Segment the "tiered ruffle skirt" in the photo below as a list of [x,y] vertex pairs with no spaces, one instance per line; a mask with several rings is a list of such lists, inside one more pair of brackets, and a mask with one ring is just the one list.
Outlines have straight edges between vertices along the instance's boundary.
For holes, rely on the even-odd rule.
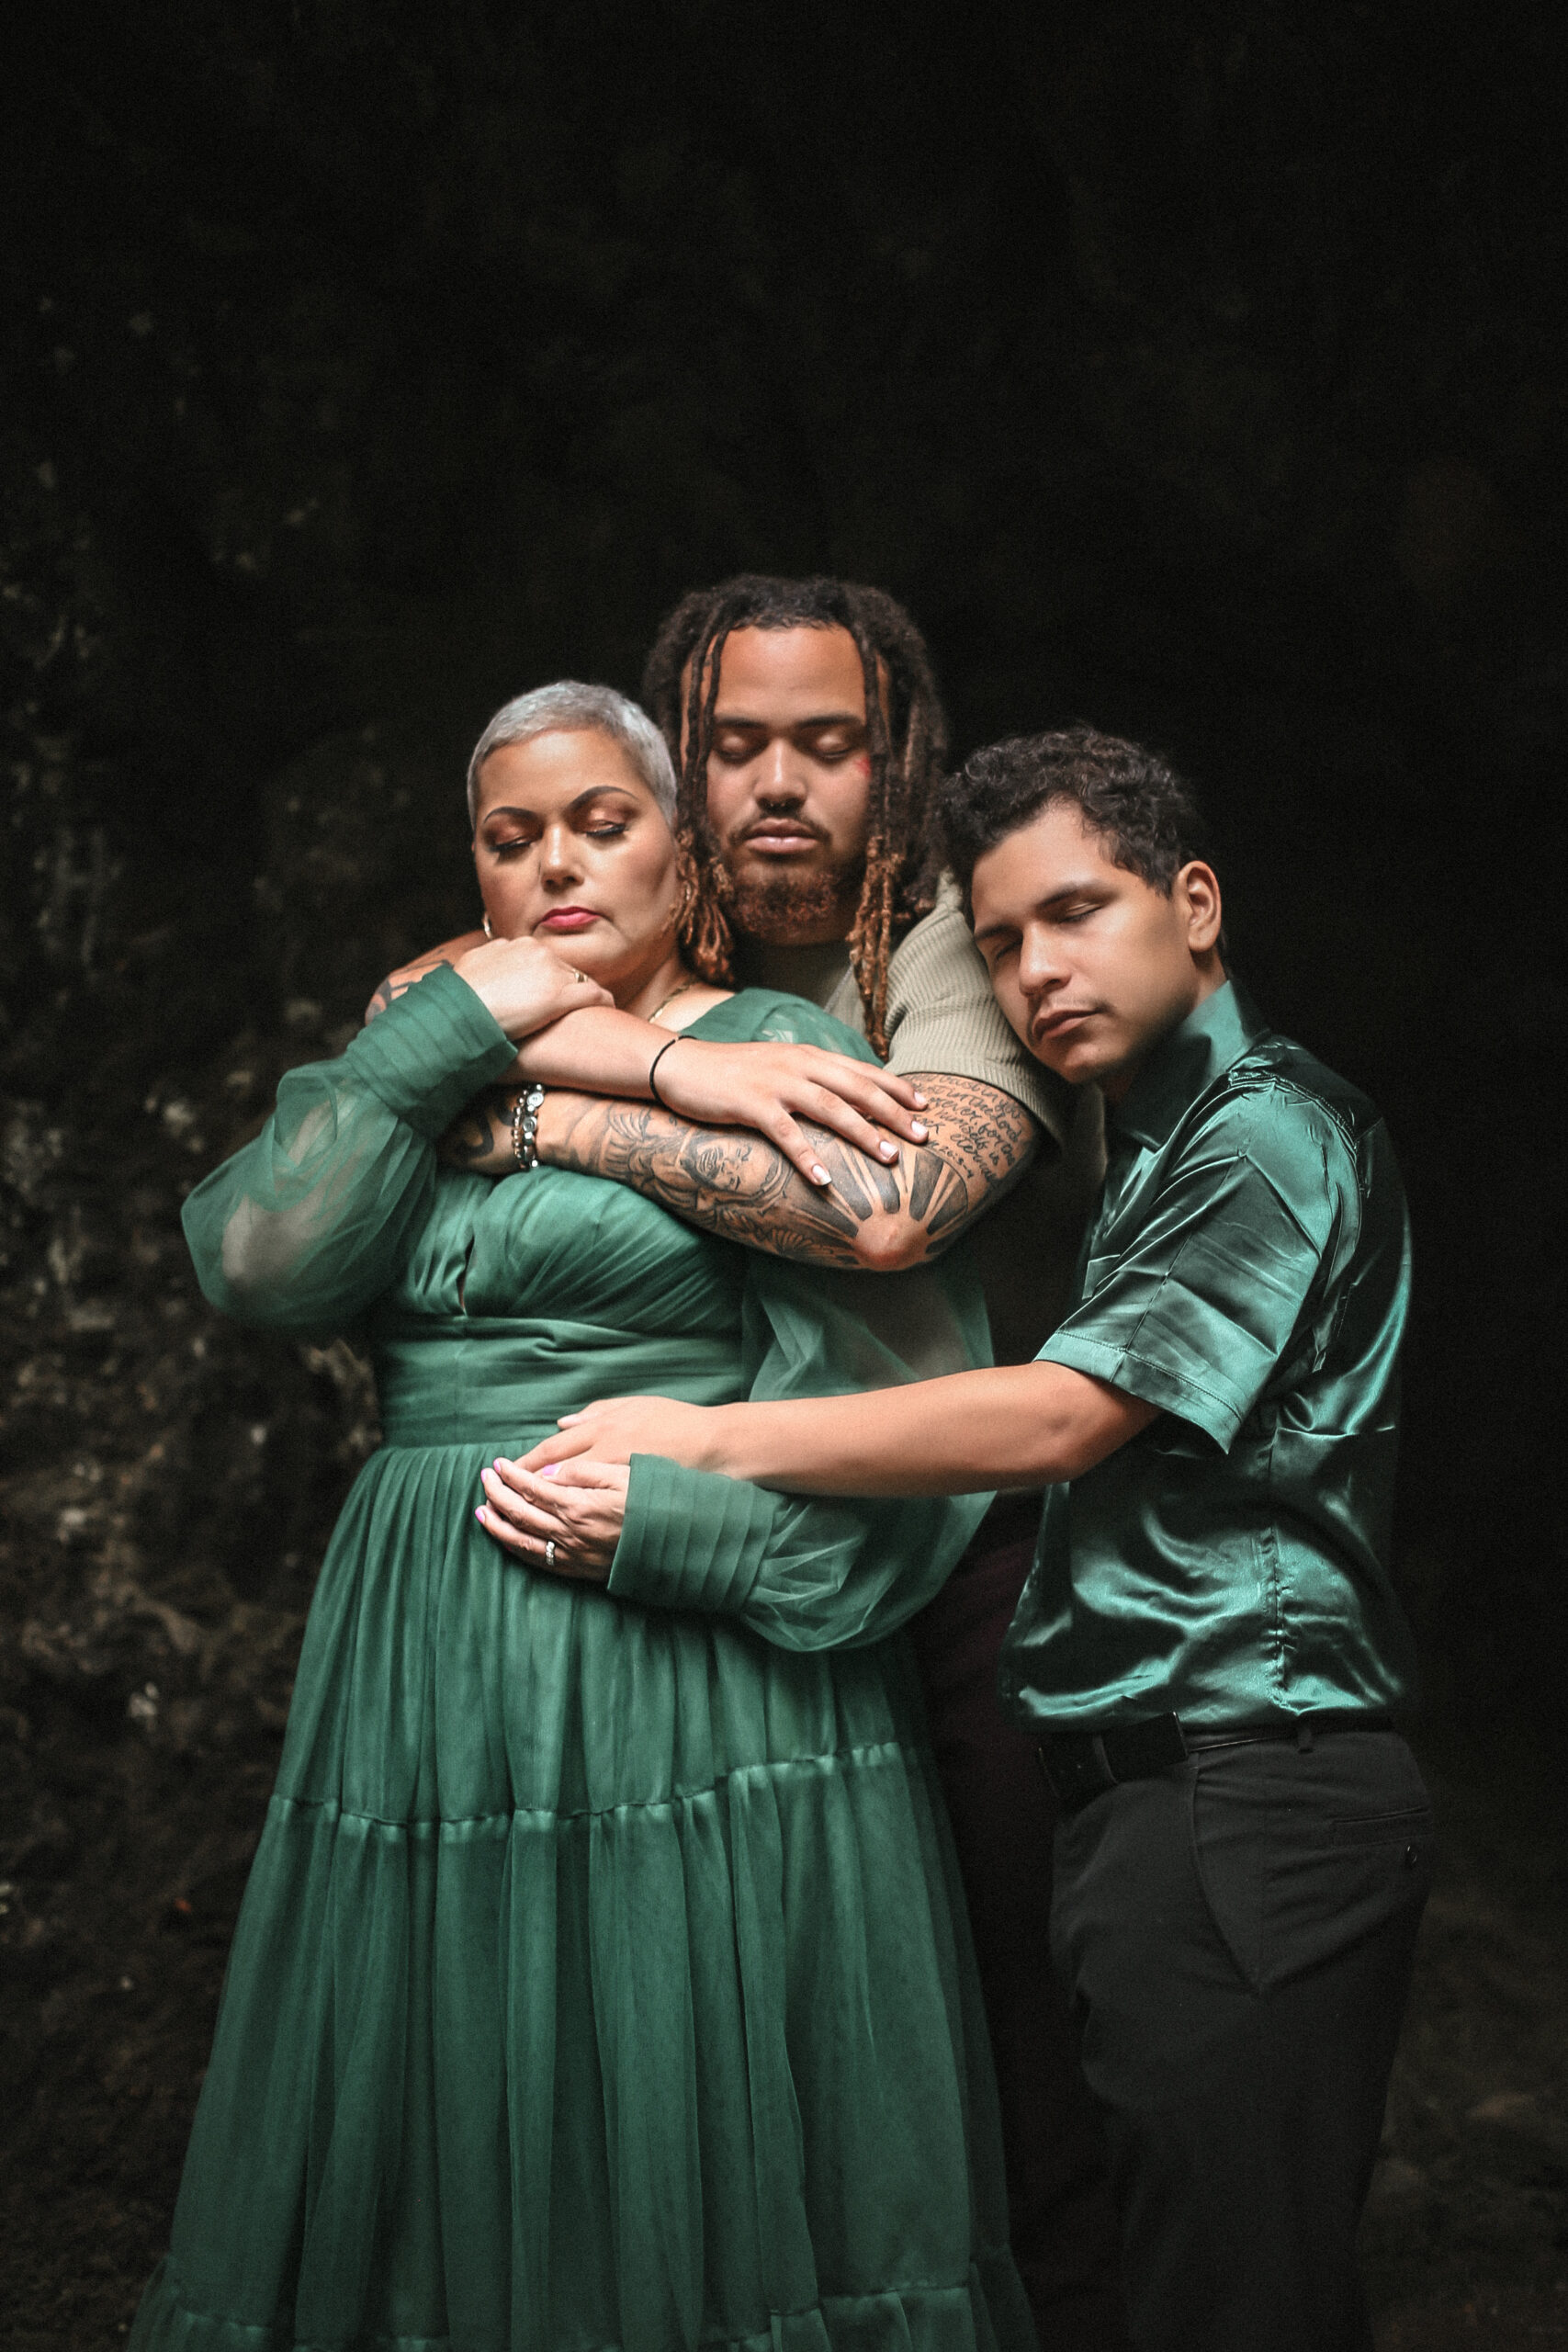
[[131,2352],[666,2352],[700,2344],[741,2352],[1027,2352],[1033,2335],[1010,2255],[987,2052],[953,1865],[903,1644],[803,1655],[771,1647],[736,1624],[642,1611],[508,1564],[470,1520],[483,1447],[386,1450],[362,1474],[333,1542],[307,1634],[281,1771],[243,1908],[167,2258],[146,2293]]

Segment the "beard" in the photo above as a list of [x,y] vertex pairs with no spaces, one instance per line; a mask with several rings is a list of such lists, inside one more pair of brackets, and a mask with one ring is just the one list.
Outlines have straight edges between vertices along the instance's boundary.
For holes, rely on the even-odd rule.
[[728,917],[738,933],[772,945],[791,945],[838,922],[846,935],[852,924],[864,872],[864,855],[856,855],[803,872],[783,874],[760,880],[740,880],[726,865],[719,866],[721,898]]

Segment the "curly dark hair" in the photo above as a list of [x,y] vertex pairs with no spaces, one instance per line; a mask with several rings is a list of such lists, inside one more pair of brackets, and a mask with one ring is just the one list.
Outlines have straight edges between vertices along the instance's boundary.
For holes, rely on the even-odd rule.
[[1059,730],[1010,738],[976,751],[942,787],[936,814],[950,865],[962,888],[966,912],[971,913],[974,865],[990,848],[1054,802],[1068,800],[1077,808],[1086,825],[1106,841],[1112,861],[1168,896],[1181,866],[1206,854],[1202,818],[1190,788],[1158,753],[1079,723]]
[[[821,576],[796,580],[747,572],[683,597],[662,624],[645,666],[641,697],[669,742],[680,782],[676,834],[691,875],[686,953],[705,978],[728,984],[733,978],[734,935],[728,916],[728,880],[706,813],[706,777],[724,642],[737,628],[843,628],[859,650],[864,680],[871,777],[864,875],[848,945],[871,1043],[885,1056],[888,962],[897,941],[933,904],[938,865],[932,854],[931,811],[948,749],[946,720],[924,639],[906,611],[887,594],[868,586]],[[887,705],[879,690],[878,665],[886,673]],[[682,679],[690,663],[690,678],[682,707]]]

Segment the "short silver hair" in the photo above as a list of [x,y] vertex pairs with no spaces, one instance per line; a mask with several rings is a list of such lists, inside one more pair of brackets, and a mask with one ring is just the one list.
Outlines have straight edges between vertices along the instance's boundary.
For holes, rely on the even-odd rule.
[[497,749],[558,731],[594,730],[607,735],[622,747],[673,830],[676,816],[677,781],[670,752],[660,730],[638,705],[610,687],[564,679],[513,698],[492,717],[478,741],[468,766],[467,789],[470,825],[476,822],[479,776],[485,760]]

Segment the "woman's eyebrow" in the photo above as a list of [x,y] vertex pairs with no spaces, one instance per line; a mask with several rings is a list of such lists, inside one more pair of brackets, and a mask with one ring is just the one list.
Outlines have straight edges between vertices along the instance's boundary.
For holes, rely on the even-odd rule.
[[637,796],[632,787],[616,782],[606,782],[589,786],[573,797],[567,807],[567,814],[572,814],[588,803],[612,793],[620,793],[636,806]]

